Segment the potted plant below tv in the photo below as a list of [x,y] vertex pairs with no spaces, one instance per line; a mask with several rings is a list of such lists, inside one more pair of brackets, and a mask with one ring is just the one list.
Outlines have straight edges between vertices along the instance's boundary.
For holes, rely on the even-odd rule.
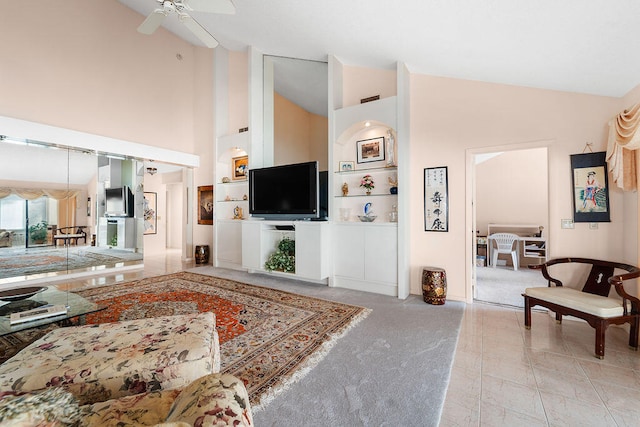
[[278,244],[278,249],[273,253],[269,257],[265,263],[265,269],[269,271],[278,271],[294,273],[295,271],[295,241],[285,236]]
[[46,221],[42,221],[29,227],[29,235],[32,242],[37,244],[41,244],[45,242],[47,237],[48,228],[48,224]]

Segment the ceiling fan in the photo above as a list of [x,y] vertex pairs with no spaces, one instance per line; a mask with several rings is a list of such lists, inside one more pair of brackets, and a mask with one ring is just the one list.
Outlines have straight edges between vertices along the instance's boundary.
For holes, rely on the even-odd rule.
[[231,0],[154,0],[161,6],[154,10],[137,29],[140,33],[149,35],[155,32],[169,14],[177,13],[180,21],[184,25],[209,48],[215,48],[219,43],[207,30],[187,13],[191,11],[196,11],[210,13],[235,14],[235,7]]

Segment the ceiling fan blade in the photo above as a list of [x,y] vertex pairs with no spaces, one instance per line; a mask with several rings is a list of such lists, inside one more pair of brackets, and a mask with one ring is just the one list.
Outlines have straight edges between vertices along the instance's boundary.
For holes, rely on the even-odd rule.
[[224,14],[235,14],[236,10],[232,0],[183,0],[182,3],[186,6],[192,10],[202,12]]
[[209,48],[215,48],[219,44],[217,40],[203,27],[197,22],[193,18],[186,14],[181,14],[179,19],[185,26]]
[[143,34],[149,35],[155,32],[162,23],[165,18],[166,18],[167,14],[163,9],[157,9],[152,12],[138,28],[137,31]]

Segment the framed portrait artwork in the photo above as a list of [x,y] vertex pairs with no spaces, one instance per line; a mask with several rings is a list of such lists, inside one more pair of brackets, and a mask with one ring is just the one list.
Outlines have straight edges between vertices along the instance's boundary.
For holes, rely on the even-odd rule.
[[232,180],[246,180],[248,176],[248,156],[246,155],[232,158]]
[[572,176],[573,215],[575,222],[610,222],[610,213],[608,189],[608,177],[606,161],[606,152],[589,153],[570,155]]
[[143,212],[144,224],[144,235],[153,234],[157,234],[157,192],[143,192],[144,200]]
[[357,151],[357,163],[365,163],[385,160],[385,137],[379,137],[371,139],[357,141],[356,145]]
[[446,166],[442,167],[424,168],[424,211],[425,231],[448,232],[448,171]]
[[199,186],[197,195],[198,205],[198,224],[213,225],[213,209],[214,205],[213,198],[213,185],[207,186]]

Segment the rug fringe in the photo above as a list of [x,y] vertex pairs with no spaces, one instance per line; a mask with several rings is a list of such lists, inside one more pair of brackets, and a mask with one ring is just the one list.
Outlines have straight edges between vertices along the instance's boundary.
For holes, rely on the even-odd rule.
[[320,348],[307,358],[301,366],[292,375],[277,386],[271,388],[261,396],[260,400],[256,405],[252,405],[252,411],[256,412],[263,409],[280,394],[290,388],[290,386],[297,382],[306,376],[319,362],[323,360],[336,343],[361,321],[365,319],[370,314],[372,310],[364,307],[363,311],[353,318],[349,324],[330,336],[328,340],[321,344]]

